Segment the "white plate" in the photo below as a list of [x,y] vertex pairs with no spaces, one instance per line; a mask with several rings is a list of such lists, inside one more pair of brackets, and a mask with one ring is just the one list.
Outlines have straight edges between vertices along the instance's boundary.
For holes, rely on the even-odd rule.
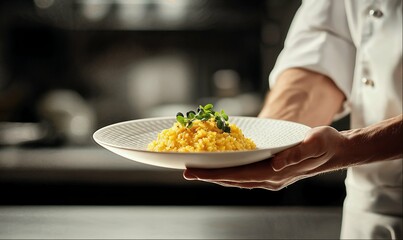
[[94,133],[93,137],[96,142],[105,148],[128,159],[147,164],[156,166],[176,169],[195,168],[218,168],[238,166],[248,164],[269,158],[274,154],[299,143],[304,139],[305,135],[310,128],[304,125],[287,121],[249,117],[230,117],[230,122],[236,124],[242,131],[246,137],[250,138],[256,143],[257,149],[249,151],[213,152],[191,153],[165,152],[159,152],[147,151],[147,145],[157,138],[158,133],[165,129],[170,128],[176,120],[174,117],[165,117],[163,118],[152,118],[128,121],[114,124],[101,128]]

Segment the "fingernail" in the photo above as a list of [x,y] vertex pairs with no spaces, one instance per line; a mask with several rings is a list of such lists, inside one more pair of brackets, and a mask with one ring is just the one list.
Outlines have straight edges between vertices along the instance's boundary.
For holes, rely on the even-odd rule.
[[287,163],[289,156],[290,152],[288,151],[283,151],[274,156],[272,160],[272,167],[274,171],[280,171],[287,167],[288,164]]
[[283,170],[285,166],[284,163],[284,159],[282,158],[276,157],[278,158],[274,157],[272,161],[271,167],[272,165],[273,170],[277,172],[282,170],[282,168]]
[[273,161],[271,165],[273,169],[273,170],[277,172],[282,170],[283,166],[281,166],[281,165],[276,162],[278,161]]
[[187,180],[197,180],[198,178],[194,175],[188,172],[190,171],[186,170],[185,170],[183,174],[183,177]]

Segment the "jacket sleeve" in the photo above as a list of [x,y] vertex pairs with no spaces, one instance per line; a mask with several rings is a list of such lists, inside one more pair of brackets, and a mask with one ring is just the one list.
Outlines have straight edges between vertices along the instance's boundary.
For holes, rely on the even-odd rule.
[[286,38],[283,50],[278,57],[274,68],[270,74],[269,79],[270,86],[274,85],[277,78],[285,69],[296,67],[303,68],[324,74],[333,80],[338,87],[344,92],[345,96],[349,99],[351,90],[354,70],[356,49],[353,43],[348,25],[344,2],[341,0],[304,0],[297,12],[293,20]]

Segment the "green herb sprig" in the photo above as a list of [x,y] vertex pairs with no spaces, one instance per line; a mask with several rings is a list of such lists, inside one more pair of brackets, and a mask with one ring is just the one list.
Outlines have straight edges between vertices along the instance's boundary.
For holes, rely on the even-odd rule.
[[208,104],[204,106],[200,105],[197,109],[196,112],[192,111],[188,111],[185,116],[183,113],[179,112],[176,114],[176,118],[179,123],[188,128],[192,127],[194,121],[197,120],[206,121],[212,118],[214,118],[215,121],[218,128],[225,132],[230,133],[230,128],[228,120],[229,118],[227,114],[222,110],[219,112],[214,111],[213,108],[213,104]]

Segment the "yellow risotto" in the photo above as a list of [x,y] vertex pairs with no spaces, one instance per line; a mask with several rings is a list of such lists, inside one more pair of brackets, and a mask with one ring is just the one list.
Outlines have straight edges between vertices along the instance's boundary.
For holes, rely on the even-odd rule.
[[157,139],[153,141],[149,144],[147,149],[151,151],[164,152],[208,152],[225,151],[248,150],[252,150],[256,148],[255,144],[251,139],[244,136],[240,128],[239,128],[234,124],[229,124],[230,132],[225,132],[217,127],[217,125],[213,118],[207,121],[197,120],[193,121],[191,127],[186,127],[176,121],[171,128],[166,129],[159,133]]

